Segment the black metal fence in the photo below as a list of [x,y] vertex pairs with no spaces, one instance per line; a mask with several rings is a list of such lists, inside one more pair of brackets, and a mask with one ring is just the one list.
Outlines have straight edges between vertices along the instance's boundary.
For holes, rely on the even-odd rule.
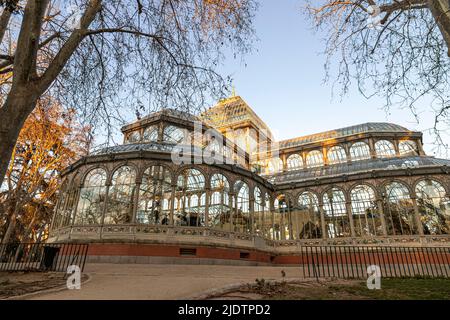
[[55,271],[66,272],[69,265],[77,265],[83,272],[85,264],[88,248],[88,244],[57,244],[35,243],[12,243],[0,245],[0,271],[25,271],[29,270],[42,271]]
[[443,277],[448,278],[450,275],[450,247],[386,247],[352,246],[305,246],[302,251],[301,258],[301,264],[304,276],[317,278],[328,277],[362,279],[367,279],[368,275],[368,267],[372,265],[379,266],[382,277]]

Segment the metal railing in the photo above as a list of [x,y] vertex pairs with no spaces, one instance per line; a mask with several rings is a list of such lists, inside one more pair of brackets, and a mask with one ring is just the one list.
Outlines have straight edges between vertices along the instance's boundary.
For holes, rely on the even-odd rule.
[[64,244],[60,243],[56,244],[36,243],[13,243],[9,244],[4,244],[0,245],[0,271],[51,271],[66,272],[69,265],[77,265],[83,272],[85,264],[88,250],[88,244]]
[[319,278],[328,277],[356,279],[367,279],[368,275],[367,268],[372,265],[379,266],[382,277],[442,277],[446,278],[450,277],[450,247],[401,247],[379,246],[375,247],[367,246],[303,246],[301,254],[301,263],[304,277],[308,277]]

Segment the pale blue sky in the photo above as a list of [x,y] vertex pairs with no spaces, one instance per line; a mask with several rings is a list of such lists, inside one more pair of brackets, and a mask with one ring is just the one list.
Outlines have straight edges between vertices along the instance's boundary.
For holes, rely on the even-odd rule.
[[[394,109],[389,116],[382,108],[384,104],[381,98],[365,99],[354,87],[342,101],[337,93],[333,99],[331,84],[323,84],[325,57],[319,53],[323,50],[322,35],[314,32],[309,22],[302,13],[301,6],[304,2],[300,0],[285,0],[281,1],[263,0],[255,19],[255,28],[259,40],[255,45],[255,52],[245,57],[246,66],[239,60],[227,58],[221,71],[225,74],[232,74],[236,91],[257,113],[272,130],[276,138],[285,139],[366,122],[393,122],[414,130],[424,131],[432,127],[433,113],[424,105],[420,123],[416,123],[409,111]],[[433,155],[432,137],[425,131],[424,137],[425,149],[429,155]],[[447,143],[450,143],[450,137],[445,137]]]

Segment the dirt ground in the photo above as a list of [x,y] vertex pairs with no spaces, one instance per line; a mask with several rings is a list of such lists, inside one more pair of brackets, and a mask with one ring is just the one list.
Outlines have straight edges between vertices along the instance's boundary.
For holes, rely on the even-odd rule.
[[410,299],[427,300],[446,300],[450,299],[450,279],[383,279],[379,290],[368,290],[366,282],[357,280],[326,280],[307,282],[302,281],[275,283],[266,282],[261,280],[255,283],[244,286],[238,289],[220,295],[209,297],[213,300],[227,300],[231,299],[244,300],[258,300],[262,299],[277,300],[366,300],[378,300],[382,299],[391,300],[406,300]]
[[65,273],[47,272],[0,272],[0,299],[9,298],[48,289],[61,287],[66,284]]

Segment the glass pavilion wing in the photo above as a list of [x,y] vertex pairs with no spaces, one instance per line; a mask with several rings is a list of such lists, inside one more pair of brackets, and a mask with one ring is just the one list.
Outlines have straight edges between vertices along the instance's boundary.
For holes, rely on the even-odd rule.
[[347,136],[364,133],[377,132],[411,132],[411,131],[401,126],[395,124],[387,123],[366,123],[357,125],[324,132],[300,137],[288,140],[280,141],[280,147],[283,148],[297,146],[309,143],[321,141],[329,139],[335,139]]
[[450,167],[450,160],[441,159],[437,159],[430,157],[424,157],[416,156],[414,157],[393,158],[387,159],[374,159],[364,160],[350,163],[345,163],[333,165],[300,170],[271,176],[273,183],[277,184],[289,182],[294,182],[319,177],[332,176],[346,174],[350,174],[375,170],[386,170],[405,169],[412,163],[414,163],[414,167],[435,166],[441,166],[445,165]]

